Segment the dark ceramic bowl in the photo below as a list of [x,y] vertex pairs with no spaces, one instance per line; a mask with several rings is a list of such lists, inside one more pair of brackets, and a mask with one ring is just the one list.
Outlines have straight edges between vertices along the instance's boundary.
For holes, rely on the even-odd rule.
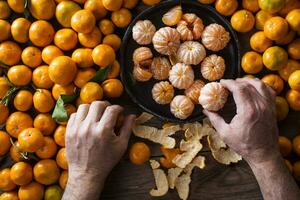
[[[184,123],[202,120],[205,116],[202,112],[202,106],[197,105],[192,115],[185,120],[176,119],[170,111],[170,105],[159,105],[153,100],[151,92],[153,85],[159,81],[151,79],[149,82],[140,82],[134,81],[132,74],[134,63],[133,65],[132,57],[134,50],[141,46],[135,42],[132,37],[132,29],[137,21],[148,19],[156,26],[157,30],[160,28],[165,26],[162,22],[162,16],[172,8],[177,5],[181,4],[184,13],[196,13],[203,21],[205,26],[206,26],[212,23],[217,23],[223,26],[230,34],[231,38],[230,42],[224,50],[215,53],[223,57],[226,63],[226,69],[224,79],[234,79],[240,76],[240,50],[237,36],[228,21],[216,12],[212,7],[201,4],[193,0],[188,0],[186,1],[166,1],[147,9],[137,16],[128,28],[123,39],[121,50],[121,58],[120,60],[122,68],[121,75],[122,80],[125,86],[126,91],[133,101],[146,111],[162,119],[162,120],[177,123]],[[225,114],[229,112],[232,113],[233,111],[234,104],[228,103],[221,112]],[[196,79],[206,80],[201,77],[200,68],[199,66],[193,66],[195,73]],[[147,45],[147,47],[151,48],[155,56],[159,55],[154,49],[152,43],[151,45]],[[176,90],[176,94],[183,94],[182,90]],[[213,52],[207,50],[207,55],[213,54]]]

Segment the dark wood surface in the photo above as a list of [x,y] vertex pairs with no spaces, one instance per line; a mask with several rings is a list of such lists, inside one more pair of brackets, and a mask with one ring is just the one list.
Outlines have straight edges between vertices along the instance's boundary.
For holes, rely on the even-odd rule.
[[[228,166],[222,165],[216,162],[212,157],[206,144],[201,154],[206,157],[206,166],[204,170],[196,169],[193,174],[190,189],[189,200],[256,200],[263,199],[257,182],[251,170],[246,162],[244,161]],[[164,197],[156,198],[150,196],[149,192],[155,185],[153,175],[149,163],[139,166],[132,165],[127,157],[114,169],[106,183],[101,199],[106,200],[146,200],[150,199],[165,200],[178,200],[179,198],[175,190],[170,190]],[[279,123],[280,135],[284,135],[291,139],[300,134],[300,113],[298,112],[290,111],[289,116],[283,121]],[[125,95],[122,100],[115,102],[125,106],[127,111],[131,113],[140,113],[141,111],[138,107],[131,102],[129,98]],[[252,33],[246,34],[238,34],[239,38],[242,54],[249,50],[249,38]],[[159,146],[148,142],[152,151],[152,159],[157,159],[162,155],[159,149]],[[146,7],[141,4],[134,10],[134,15],[144,10]],[[265,71],[257,76],[261,77],[265,74],[271,72]],[[296,156],[291,156],[290,160],[294,161],[298,159]],[[132,143],[138,139],[133,136],[130,143]],[[158,120],[157,123],[163,123]],[[282,95],[284,96],[286,89]]]
[[[258,200],[262,199],[261,193],[256,180],[246,162],[242,161],[237,164],[227,166],[217,163],[212,157],[206,144],[200,154],[206,157],[206,166],[204,170],[196,169],[193,174],[190,189],[189,200]],[[155,186],[153,175],[148,163],[141,166],[137,166],[130,163],[127,154],[124,159],[117,165],[109,177],[105,186],[101,199],[104,200],[148,200],[152,199],[163,200],[179,200],[176,190],[170,190],[166,196],[158,198],[154,198],[149,195],[149,191]],[[291,111],[287,119],[279,123],[280,134],[292,138],[300,134],[300,114],[296,112]],[[138,114],[142,112],[137,106],[133,104],[126,93],[122,98],[112,103],[116,103],[125,106],[127,112]],[[240,45],[242,49],[242,53],[249,50],[249,36],[251,34],[239,34]],[[152,155],[152,159],[159,159],[162,155],[159,149],[159,146],[149,142],[146,143],[151,147]],[[135,16],[146,8],[144,5],[140,4],[133,12]],[[0,168],[12,165],[10,161],[4,161]],[[133,142],[141,140],[132,136],[129,147]],[[158,125],[162,123],[160,120],[154,121]],[[291,160],[296,160],[296,157],[292,155]],[[263,72],[260,77],[267,72]]]

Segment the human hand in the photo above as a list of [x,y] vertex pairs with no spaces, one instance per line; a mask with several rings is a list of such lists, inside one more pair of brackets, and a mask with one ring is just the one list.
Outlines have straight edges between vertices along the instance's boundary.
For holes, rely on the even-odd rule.
[[279,154],[277,138],[278,136],[278,130],[276,118],[275,93],[271,88],[259,80],[257,79],[243,78],[245,79],[229,80],[221,80],[222,85],[232,92],[237,108],[237,113],[230,123],[231,124],[226,123],[223,118],[216,113],[205,110],[204,112],[209,118],[212,124],[220,135],[221,139],[230,147],[238,153],[249,163],[259,163],[264,161],[274,155],[278,156]]
[[[68,185],[77,185],[81,180],[79,188],[84,184],[88,185],[88,188],[91,184],[96,185],[95,190],[99,191],[99,187],[104,184],[105,179],[113,168],[120,160],[127,148],[128,142],[135,116],[131,115],[126,117],[118,135],[115,134],[114,129],[116,125],[119,114],[123,111],[122,107],[115,105],[111,105],[107,102],[100,101],[94,102],[90,105],[87,104],[79,106],[77,113],[71,115],[70,119],[67,126],[66,137],[66,148],[69,171],[69,178]],[[89,199],[87,198],[81,197],[80,199]],[[91,194],[94,192],[88,192]]]

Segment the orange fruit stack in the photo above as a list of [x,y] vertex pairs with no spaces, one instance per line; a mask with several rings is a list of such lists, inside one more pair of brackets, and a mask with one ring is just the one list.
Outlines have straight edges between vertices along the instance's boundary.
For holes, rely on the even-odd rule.
[[[67,1],[45,0],[32,0],[25,8],[23,0],[8,0],[0,2],[0,127],[4,127],[0,131],[0,156],[9,155],[14,162],[12,166],[0,171],[0,190],[5,192],[0,195],[0,199],[43,199],[54,193],[60,193],[66,186],[68,175],[68,165],[65,147],[65,140],[66,126],[69,116],[76,111],[78,106],[83,103],[91,103],[97,100],[117,98],[122,96],[124,88],[119,76],[121,67],[116,56],[121,45],[121,36],[116,33],[118,29],[126,28],[132,20],[131,10],[138,4],[138,0],[81,0]],[[67,95],[74,100],[64,102],[64,106],[59,108],[65,115],[56,115],[56,103],[63,95]],[[149,0],[144,2],[152,5],[160,2]],[[106,76],[97,74],[98,71],[105,71]]]

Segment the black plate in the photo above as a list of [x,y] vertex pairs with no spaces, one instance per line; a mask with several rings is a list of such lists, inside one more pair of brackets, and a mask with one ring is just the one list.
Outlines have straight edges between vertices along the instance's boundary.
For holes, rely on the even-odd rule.
[[[235,32],[231,27],[227,20],[217,13],[212,7],[200,4],[195,1],[188,0],[186,1],[182,1],[166,1],[159,4],[144,11],[136,17],[128,28],[123,39],[121,50],[121,67],[122,65],[121,77],[127,92],[134,102],[146,111],[162,119],[162,120],[177,123],[184,123],[202,120],[205,116],[202,112],[202,106],[197,105],[192,115],[185,120],[181,120],[174,117],[170,110],[170,105],[159,105],[153,100],[151,92],[153,85],[159,81],[153,80],[153,79],[147,82],[134,82],[132,75],[133,65],[132,57],[134,50],[141,46],[132,39],[132,29],[138,20],[142,20],[149,19],[156,27],[158,29],[165,26],[161,21],[162,16],[172,8],[180,4],[180,2],[184,13],[196,13],[203,21],[205,26],[206,26],[212,23],[217,23],[223,26],[230,34],[231,38],[230,42],[224,50],[215,53],[224,58],[226,63],[226,69],[224,77],[226,79],[234,79],[240,76],[240,50],[237,36]],[[204,80],[201,76],[200,69],[199,67],[193,66],[195,73],[196,79],[200,79]],[[231,105],[226,105],[222,112],[226,114],[228,112],[232,113],[234,105],[230,104]],[[147,47],[151,48],[155,56],[159,55],[154,49],[152,43],[151,45],[147,45]],[[183,94],[183,91],[177,90],[175,94]],[[210,51],[207,51],[207,56],[214,53]]]

